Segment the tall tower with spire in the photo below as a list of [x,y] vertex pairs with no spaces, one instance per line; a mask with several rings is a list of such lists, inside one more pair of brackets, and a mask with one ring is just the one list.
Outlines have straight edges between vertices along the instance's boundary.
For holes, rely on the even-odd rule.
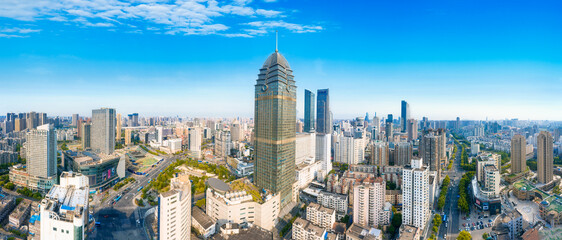
[[254,183],[259,187],[271,190],[281,195],[281,207],[287,206],[292,200],[292,188],[295,181],[295,174],[296,104],[296,87],[293,74],[288,62],[276,49],[267,59],[260,70],[255,87],[255,169]]

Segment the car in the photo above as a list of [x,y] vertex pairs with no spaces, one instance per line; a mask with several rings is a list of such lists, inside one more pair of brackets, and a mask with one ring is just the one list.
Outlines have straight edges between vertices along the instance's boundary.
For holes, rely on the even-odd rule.
[[484,218],[488,218],[490,216],[486,215],[485,214]]
[[465,227],[466,225],[466,223],[463,223],[462,226]]
[[491,223],[493,221],[490,219],[487,221]]

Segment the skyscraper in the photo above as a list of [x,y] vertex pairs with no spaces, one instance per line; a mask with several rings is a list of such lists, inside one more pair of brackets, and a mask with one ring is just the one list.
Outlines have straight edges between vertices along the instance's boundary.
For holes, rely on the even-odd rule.
[[304,132],[310,132],[314,131],[315,127],[315,94],[309,90],[305,88],[305,94],[304,125]]
[[420,155],[423,159],[423,164],[430,167],[429,168],[430,171],[436,171],[439,177],[440,170],[439,147],[439,136],[435,136],[432,131],[428,133],[424,133],[421,143],[420,148]]
[[72,120],[71,125],[74,126],[78,126],[78,124],[79,114],[73,114],[72,116]]
[[383,207],[385,204],[385,192],[386,182],[380,177],[374,179],[374,183],[366,183],[354,186],[353,195],[353,223],[371,227],[387,225],[389,221],[390,215],[386,216],[383,211]]
[[407,121],[407,125],[408,141],[413,141],[417,139],[418,137],[418,124],[417,120],[413,119],[408,119]]
[[427,221],[429,218],[430,212],[429,177],[429,173],[427,167],[423,166],[421,159],[412,159],[411,164],[406,166],[403,170],[402,182],[403,196],[402,225],[411,225],[421,229],[425,227]]
[[121,142],[121,133],[122,121],[121,114],[116,114],[116,140],[117,142]]
[[86,150],[91,149],[91,124],[89,123],[82,123],[82,131],[81,136],[82,146],[83,150]]
[[295,124],[296,118],[296,87],[292,71],[286,59],[277,51],[269,56],[260,70],[255,87],[255,130],[255,184],[260,187],[271,190],[281,195],[281,207],[287,206],[292,200],[292,188],[295,181],[295,150],[296,128]]
[[553,138],[550,132],[545,131],[541,131],[537,137],[537,179],[539,183],[547,183],[553,180]]
[[112,154],[115,148],[115,135],[116,131],[115,126],[116,119],[115,118],[115,109],[109,108],[93,109],[92,112],[91,140],[91,146],[92,150],[99,153]]
[[401,132],[405,133],[407,129],[407,122],[409,118],[410,120],[410,111],[409,104],[404,100],[402,100],[401,105],[401,128],[402,126]]
[[316,129],[317,133],[331,134],[332,130],[331,121],[331,117],[329,101],[329,89],[319,89],[317,92],[317,120]]
[[202,139],[201,141],[202,135],[201,130],[198,126],[193,128],[189,128],[188,139],[188,148],[191,153],[197,158],[201,158],[201,145]]
[[515,174],[523,172],[526,168],[526,140],[524,136],[517,134],[512,137],[511,144],[511,174]]
[[27,173],[32,176],[43,178],[48,178],[57,176],[57,150],[56,134],[53,125],[49,124],[45,124],[27,133],[26,146],[27,168]]

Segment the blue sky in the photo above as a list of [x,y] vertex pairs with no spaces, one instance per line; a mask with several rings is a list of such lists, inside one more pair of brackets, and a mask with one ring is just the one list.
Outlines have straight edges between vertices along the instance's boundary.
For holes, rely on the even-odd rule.
[[410,102],[412,117],[427,116],[431,119],[452,119],[459,116],[463,119],[502,119],[506,118],[562,120],[562,30],[562,3],[555,1],[317,1],[308,0],[170,1],[146,0],[127,1],[119,0],[6,0],[0,2],[0,81],[1,87],[0,112],[44,111],[51,115],[90,114],[92,109],[102,106],[113,107],[123,113],[137,112],[146,116],[164,115],[226,117],[253,117],[253,91],[258,70],[275,47],[275,30],[279,30],[279,50],[287,58],[293,69],[298,88],[298,112],[302,118],[304,89],[330,88],[332,109],[336,118],[363,116],[368,111],[371,115],[399,114],[402,98]]

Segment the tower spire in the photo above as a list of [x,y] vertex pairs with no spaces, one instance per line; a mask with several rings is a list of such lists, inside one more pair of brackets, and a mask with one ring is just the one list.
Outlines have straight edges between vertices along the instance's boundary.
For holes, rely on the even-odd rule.
[[276,41],[275,52],[278,52],[278,32],[276,29]]

